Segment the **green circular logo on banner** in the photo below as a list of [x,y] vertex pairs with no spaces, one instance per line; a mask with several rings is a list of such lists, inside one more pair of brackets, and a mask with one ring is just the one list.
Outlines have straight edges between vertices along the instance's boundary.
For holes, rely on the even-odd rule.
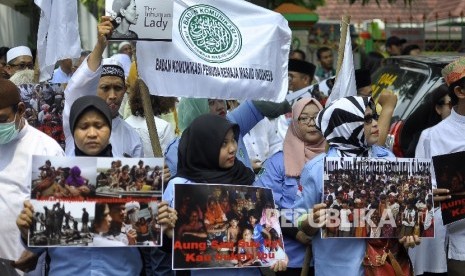
[[242,47],[242,38],[239,30],[235,24],[222,12],[213,6],[205,5],[195,5],[186,9],[181,15],[179,22],[179,31],[182,38],[185,43],[191,51],[204,60],[213,63],[222,63],[233,59],[240,51]]

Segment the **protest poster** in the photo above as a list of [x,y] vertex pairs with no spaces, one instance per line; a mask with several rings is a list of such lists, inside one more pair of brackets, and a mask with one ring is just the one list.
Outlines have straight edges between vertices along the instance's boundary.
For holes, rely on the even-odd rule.
[[323,201],[327,206],[330,218],[322,232],[322,238],[400,238],[411,235],[417,235],[421,237],[434,237],[434,208],[432,198],[432,186],[430,169],[431,159],[397,158],[365,158],[343,157],[327,157],[325,161],[324,174],[324,190]]
[[282,236],[279,220],[279,215],[275,207],[271,189],[247,186],[207,184],[174,184],[174,206],[178,213],[178,220],[174,229],[173,246],[173,270],[188,269],[237,268],[270,266],[276,261],[285,258]]
[[108,40],[138,40],[161,41],[171,41],[173,22],[173,0],[133,0],[129,1],[113,0],[105,0],[105,14],[111,17],[114,29],[112,35]]
[[163,181],[162,176],[163,158],[135,158],[71,157],[41,156],[34,155],[32,159],[31,188],[31,200],[35,211],[33,224],[30,231],[28,242],[29,246],[91,246],[100,247],[123,246],[161,246],[162,238],[161,226],[157,222],[158,204],[161,200]]
[[18,87],[22,101],[25,105],[26,109],[23,117],[27,120],[28,124],[40,130],[57,141],[64,150],[65,145],[65,138],[63,130],[62,116],[64,105],[64,90],[67,84],[63,83],[43,83],[39,84],[35,83],[19,84]]
[[138,71],[142,79],[147,85],[151,94],[167,96],[222,99],[283,101],[288,91],[288,78],[287,73],[291,34],[288,23],[281,14],[255,5],[246,1],[212,0],[174,0],[172,43],[137,41],[137,51]]
[[465,159],[465,152],[458,152],[450,154],[440,155],[432,157],[433,163],[437,186],[438,189],[447,189],[450,191],[451,199],[445,200],[440,203],[443,221],[444,225],[452,223],[465,218],[465,185],[464,181],[465,173],[465,167],[463,166]]

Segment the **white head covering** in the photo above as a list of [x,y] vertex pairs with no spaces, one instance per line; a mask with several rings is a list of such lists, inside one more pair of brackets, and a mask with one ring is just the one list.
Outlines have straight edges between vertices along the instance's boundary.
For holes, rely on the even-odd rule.
[[26,46],[18,46],[13,48],[12,48],[7,52],[6,57],[6,62],[8,63],[12,60],[20,56],[28,56],[32,57],[32,54],[30,48]]
[[120,43],[118,47],[118,51],[121,51],[122,48],[127,45],[131,45],[131,43],[127,41],[124,41]]
[[125,77],[127,78],[128,77],[131,65],[131,60],[129,56],[125,54],[115,54],[109,59],[112,59],[119,63],[118,65],[119,65],[123,68]]

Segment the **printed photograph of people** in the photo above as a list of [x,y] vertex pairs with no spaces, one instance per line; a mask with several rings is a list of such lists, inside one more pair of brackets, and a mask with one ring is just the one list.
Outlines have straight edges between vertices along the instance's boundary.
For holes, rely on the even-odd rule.
[[32,161],[31,192],[31,199],[50,200],[62,198],[79,201],[90,198],[95,197],[96,162],[96,158],[80,157],[71,158],[63,157],[40,156],[34,155]]
[[97,158],[96,196],[161,196],[163,184],[163,158]]
[[[62,125],[62,116],[64,105],[64,91],[66,84],[64,83],[51,83],[35,84],[29,83],[27,84],[19,84],[18,87],[19,88],[22,100],[26,106],[24,116],[28,123],[30,125],[40,130],[57,141],[64,150],[65,144],[65,138]],[[25,74],[22,71],[18,74]]]
[[107,203],[101,202],[97,203],[91,202],[62,202],[40,201],[32,200],[35,212],[32,225],[29,234],[29,246],[63,246],[67,247],[78,246],[108,247],[135,246],[161,246],[161,228],[155,219],[157,214],[157,201],[147,203],[131,202],[115,202]]
[[449,154],[434,156],[432,160],[436,176],[437,185],[438,189],[448,189],[451,198],[445,200],[440,203],[443,221],[445,225],[465,218],[465,214],[463,210],[463,202],[465,199],[465,167],[462,165],[465,160],[465,152],[457,152]]
[[400,238],[411,235],[417,235],[421,237],[434,237],[434,227],[433,218],[434,210],[432,198],[432,187],[429,160],[400,158],[326,158],[325,164],[324,187],[324,202],[327,206],[330,218],[322,233],[322,238]]
[[275,207],[271,190],[257,187],[204,184],[175,184],[175,208],[178,213],[178,219],[174,231],[173,246],[174,250],[173,259],[173,269],[228,268],[232,267],[269,266],[276,260],[284,258],[284,253],[281,230],[278,219],[279,215]]

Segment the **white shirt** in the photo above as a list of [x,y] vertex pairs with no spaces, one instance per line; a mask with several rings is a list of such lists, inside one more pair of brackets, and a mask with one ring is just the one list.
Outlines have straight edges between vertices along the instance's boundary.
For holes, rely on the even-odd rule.
[[352,213],[350,209],[341,209],[340,212],[340,223],[339,230],[342,231],[350,231],[351,229],[351,223],[349,220],[349,215]]
[[36,129],[30,126],[26,122],[24,127],[19,133],[17,138],[10,142],[0,146],[0,185],[1,189],[0,196],[0,211],[2,222],[0,225],[0,257],[12,260],[17,260],[24,249],[23,245],[20,242],[20,233],[16,225],[16,220],[23,207],[23,202],[30,197],[32,165],[32,155],[64,156],[64,152],[57,142],[50,137]]
[[[465,151],[465,142],[464,138],[465,128],[465,116],[460,115],[456,112],[454,107],[451,111],[451,115],[432,128],[425,135],[421,135],[417,148],[417,149],[423,145],[424,149],[423,153],[425,157],[431,157],[456,152]],[[448,255],[450,259],[465,261],[465,234],[465,220],[461,220],[446,226],[448,242]],[[435,188],[436,182],[434,172],[434,168],[432,166],[432,179],[433,185]],[[437,225],[435,220],[435,226],[437,231]]]
[[263,162],[270,157],[275,153],[282,150],[282,140],[278,137],[276,127],[269,119],[265,117],[265,118],[252,128],[249,133],[244,136],[244,142],[247,149],[248,155],[250,160],[256,159]]
[[[124,121],[136,130],[142,140],[144,152],[144,157],[154,157],[150,138],[146,121],[144,117],[137,116],[131,115]],[[170,123],[164,120],[154,116],[155,123],[160,144],[162,152],[163,154],[170,142],[174,140],[176,137],[174,130]]]
[[[71,132],[69,123],[70,109],[75,100],[86,95],[96,95],[100,76],[102,71],[102,65],[93,73],[89,68],[86,59],[76,71],[73,75],[68,84],[65,91],[65,103],[63,113],[63,129],[66,141],[66,147],[65,149],[67,156],[74,156],[74,151],[75,147],[74,143],[74,139]],[[117,117],[112,119],[112,130],[110,138],[110,142],[112,146],[112,150],[113,156],[138,157],[143,157],[142,141],[138,133],[129,125],[119,117]]]
[[68,83],[71,78],[72,74],[73,73],[67,74],[60,68],[62,67],[58,67],[58,68],[54,70],[53,76],[51,80],[50,79],[50,83]]

